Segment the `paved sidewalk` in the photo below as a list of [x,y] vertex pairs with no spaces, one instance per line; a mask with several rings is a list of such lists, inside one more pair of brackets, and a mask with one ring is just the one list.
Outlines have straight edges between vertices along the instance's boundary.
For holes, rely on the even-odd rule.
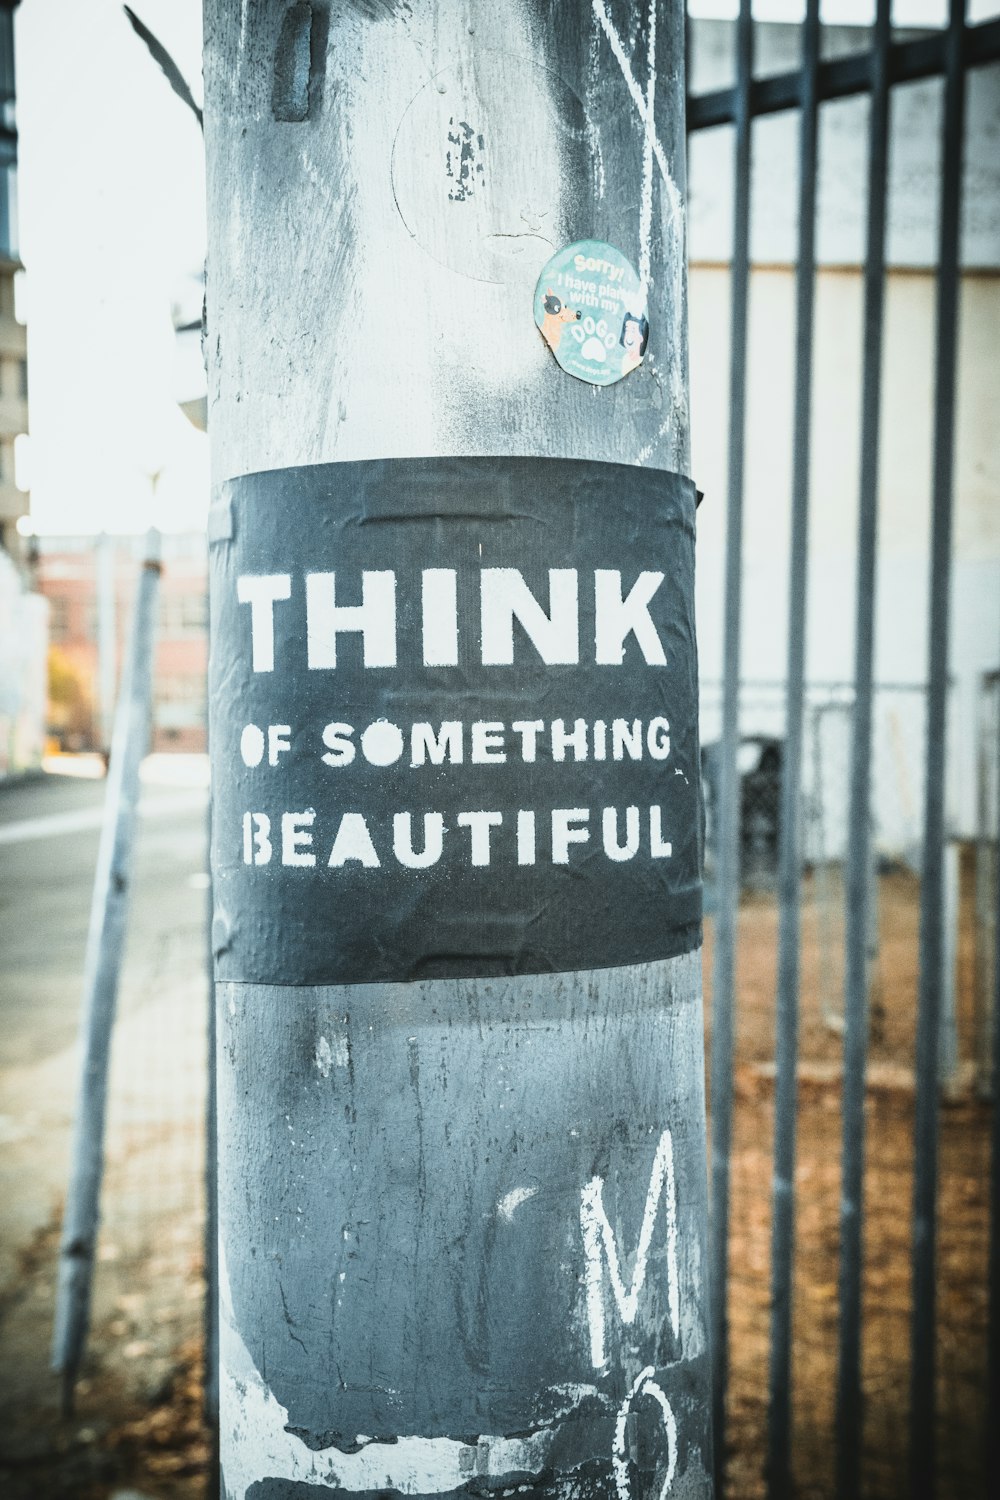
[[133,1475],[121,1424],[141,1422],[173,1395],[171,1420],[178,1420],[177,1382],[191,1383],[202,1319],[203,1129],[207,1011],[204,928],[206,895],[204,765],[186,757],[164,768],[154,756],[144,766],[144,813],[139,826],[133,895],[113,1051],[102,1222],[94,1289],[93,1334],[74,1421],[59,1421],[57,1379],[48,1371],[56,1258],[77,1081],[77,1033],[84,952],[104,781],[55,777],[3,789],[0,800],[0,1190],[0,1334],[6,1354],[0,1392],[0,1489],[6,1497],[105,1497],[121,1482],[142,1479],[139,1489],[165,1499],[201,1493],[198,1476],[164,1473],[151,1490],[146,1476]]

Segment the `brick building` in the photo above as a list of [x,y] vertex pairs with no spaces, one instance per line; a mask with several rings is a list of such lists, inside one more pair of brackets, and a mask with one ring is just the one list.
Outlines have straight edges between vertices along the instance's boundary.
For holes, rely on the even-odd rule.
[[[37,587],[50,603],[50,682],[49,731],[65,749],[103,749],[108,745],[114,697],[127,646],[134,593],[142,561],[144,537],[44,536],[37,538]],[[162,536],[162,571],[154,665],[152,746],[153,750],[203,751],[206,745],[207,597],[207,557],[205,533],[181,533]]]

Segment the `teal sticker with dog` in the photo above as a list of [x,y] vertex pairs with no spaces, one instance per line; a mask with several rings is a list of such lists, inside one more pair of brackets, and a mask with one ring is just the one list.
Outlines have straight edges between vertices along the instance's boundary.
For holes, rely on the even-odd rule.
[[642,362],[648,343],[646,292],[635,269],[618,248],[603,242],[587,240],[572,243],[556,253],[545,265],[534,291],[534,322],[560,365],[570,375],[594,385],[607,386],[621,379]]

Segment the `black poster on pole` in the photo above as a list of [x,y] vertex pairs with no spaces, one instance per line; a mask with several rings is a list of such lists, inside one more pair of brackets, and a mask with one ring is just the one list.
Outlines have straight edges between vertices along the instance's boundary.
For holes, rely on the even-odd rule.
[[583,970],[671,957],[698,946],[701,933],[700,796],[694,601],[695,485],[676,473],[576,460],[476,457],[361,461],[256,473],[226,482],[211,511],[214,941],[219,979],[296,985]]

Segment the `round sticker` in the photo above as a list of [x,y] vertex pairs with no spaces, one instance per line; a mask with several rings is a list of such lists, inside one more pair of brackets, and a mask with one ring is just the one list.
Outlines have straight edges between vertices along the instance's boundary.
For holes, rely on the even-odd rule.
[[620,250],[606,243],[588,240],[573,243],[558,251],[545,265],[535,288],[534,311],[536,325],[562,368],[576,378],[601,387],[618,381],[641,363],[646,351],[649,329],[646,313],[646,296],[636,271]]

